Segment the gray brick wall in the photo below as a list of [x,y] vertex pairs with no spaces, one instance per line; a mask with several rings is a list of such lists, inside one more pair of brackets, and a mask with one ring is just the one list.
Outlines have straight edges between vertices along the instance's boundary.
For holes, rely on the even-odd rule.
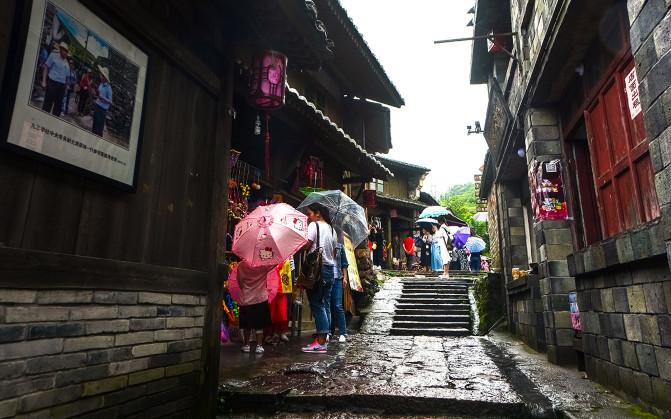
[[671,409],[671,275],[663,259],[658,258],[636,267],[620,268],[617,273],[608,272],[576,278],[583,331],[583,347],[586,357],[586,366],[589,377],[601,383],[624,393],[640,402],[658,409],[666,410]]
[[518,292],[509,293],[509,299],[512,309],[512,320],[514,333],[533,349],[539,351],[546,351],[546,341],[544,312],[541,297],[540,285],[538,277],[531,277],[527,279],[527,284],[523,289]]
[[142,412],[152,417],[190,411],[193,407],[201,363],[201,350],[206,300],[204,296],[145,292],[0,289],[0,418],[24,415],[34,417],[70,417],[89,413],[101,417],[123,417]]

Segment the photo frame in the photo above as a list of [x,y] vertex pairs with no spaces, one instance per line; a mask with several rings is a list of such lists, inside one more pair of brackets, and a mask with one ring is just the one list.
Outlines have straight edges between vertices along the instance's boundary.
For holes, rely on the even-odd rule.
[[2,108],[4,117],[0,141],[11,150],[108,181],[125,189],[134,190],[136,186],[148,63],[147,54],[78,1],[64,0],[32,0],[20,11],[19,28],[14,35],[18,51],[10,64],[2,92]]

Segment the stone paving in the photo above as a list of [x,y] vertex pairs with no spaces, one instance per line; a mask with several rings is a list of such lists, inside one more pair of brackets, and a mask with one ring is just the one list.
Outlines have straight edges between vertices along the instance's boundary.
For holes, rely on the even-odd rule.
[[[309,340],[266,349],[263,355],[241,354],[236,347],[228,347],[222,355],[221,393],[224,411],[233,411],[249,418],[250,412],[281,415],[291,412],[291,417],[390,417],[394,415],[430,414],[499,417],[555,417],[559,411],[575,417],[598,417],[598,412],[616,410],[617,414],[602,417],[627,417],[630,406],[590,381],[583,379],[577,371],[550,365],[539,356],[526,352],[520,344],[504,335],[487,338],[473,336],[461,337],[389,336],[396,300],[401,291],[401,283],[392,277],[376,296],[372,308],[359,332],[346,344],[331,343],[328,355],[304,354],[299,352],[300,345]],[[320,412],[316,416],[299,416],[306,412]]]

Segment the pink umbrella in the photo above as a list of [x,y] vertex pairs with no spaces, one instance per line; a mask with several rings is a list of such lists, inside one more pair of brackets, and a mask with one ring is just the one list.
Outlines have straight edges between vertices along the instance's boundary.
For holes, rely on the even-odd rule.
[[276,265],[285,261],[307,243],[307,217],[287,204],[280,203],[271,205],[258,207],[239,222],[235,228],[232,250],[238,256],[249,263],[252,267]]
[[[268,301],[272,302],[278,293],[280,280],[279,279],[279,274],[277,269],[272,269],[268,272],[267,279],[267,285]],[[230,272],[228,282],[228,290],[235,301],[239,302],[241,298],[241,291],[237,276],[237,267]]]

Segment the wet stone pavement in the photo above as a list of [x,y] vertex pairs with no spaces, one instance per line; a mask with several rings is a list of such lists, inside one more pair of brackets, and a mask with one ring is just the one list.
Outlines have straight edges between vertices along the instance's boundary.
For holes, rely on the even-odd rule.
[[275,347],[267,347],[263,355],[243,354],[235,344],[224,346],[221,357],[221,417],[337,418],[452,417],[629,417],[630,406],[592,382],[584,379],[577,370],[549,365],[543,355],[534,353],[515,340],[503,334],[486,337],[389,336],[396,300],[401,295],[402,283],[396,278],[390,278],[376,296],[371,310],[358,333],[353,335],[348,343],[331,343],[327,355],[300,353],[300,346],[310,341],[309,336]]

